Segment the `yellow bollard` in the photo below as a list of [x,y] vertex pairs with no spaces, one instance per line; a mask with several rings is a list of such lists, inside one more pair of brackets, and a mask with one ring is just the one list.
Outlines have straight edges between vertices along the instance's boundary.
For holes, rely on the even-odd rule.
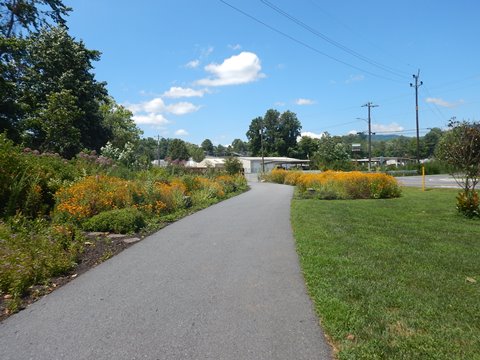
[[425,168],[423,164],[422,165],[422,191],[425,191]]

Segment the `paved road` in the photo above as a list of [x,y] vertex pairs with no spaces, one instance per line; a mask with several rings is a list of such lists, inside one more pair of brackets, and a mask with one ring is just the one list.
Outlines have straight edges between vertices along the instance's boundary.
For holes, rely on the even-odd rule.
[[[450,175],[426,175],[425,184],[426,188],[459,188],[458,184],[455,181]],[[402,185],[414,187],[422,187],[422,176],[407,176],[403,177],[396,177]]]
[[257,359],[331,359],[331,351],[318,324],[305,289],[294,247],[289,220],[289,205],[293,188],[286,186],[253,182],[251,191],[192,215],[167,227],[83,275],[0,324],[0,359],[79,359]]

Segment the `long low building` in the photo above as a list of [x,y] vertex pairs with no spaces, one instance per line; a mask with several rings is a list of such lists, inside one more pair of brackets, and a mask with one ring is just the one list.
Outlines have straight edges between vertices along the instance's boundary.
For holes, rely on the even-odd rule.
[[242,162],[245,173],[262,173],[262,167],[264,166],[266,172],[279,167],[283,168],[288,169],[295,167],[308,167],[310,161],[286,157],[264,157],[262,160],[262,157],[237,157]]
[[[243,164],[244,172],[247,174],[254,174],[261,173],[263,166],[266,173],[276,168],[281,168],[288,169],[296,167],[299,168],[308,168],[310,160],[304,160],[286,157],[245,157],[241,156],[236,158]],[[226,158],[208,156],[200,162],[196,162],[191,159],[188,161],[184,162],[185,167],[202,169],[213,168],[223,168],[225,163]],[[168,166],[167,162],[163,160],[155,160],[151,163],[156,166]]]

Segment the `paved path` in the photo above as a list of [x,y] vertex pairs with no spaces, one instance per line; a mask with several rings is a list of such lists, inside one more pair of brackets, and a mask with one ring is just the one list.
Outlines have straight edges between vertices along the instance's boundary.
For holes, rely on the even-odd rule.
[[252,190],[242,195],[221,203],[176,222],[88,272],[0,324],[0,359],[49,359],[115,359],[289,359],[331,359],[331,351],[324,338],[306,292],[298,263],[290,228],[289,213],[292,187],[259,183],[252,183]]
[[[425,180],[425,188],[460,188],[453,177],[449,175],[426,175]],[[416,187],[422,187],[422,176],[406,176],[404,177],[397,177],[400,183],[405,186]]]

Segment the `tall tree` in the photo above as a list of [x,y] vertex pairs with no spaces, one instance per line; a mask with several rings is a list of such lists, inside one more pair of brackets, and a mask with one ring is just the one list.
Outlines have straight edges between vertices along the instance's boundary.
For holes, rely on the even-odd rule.
[[248,150],[248,146],[245,142],[240,139],[234,139],[232,142],[231,147],[233,152],[238,154],[245,155],[247,155],[246,154]]
[[302,136],[300,140],[297,145],[297,156],[302,159],[308,159],[318,150],[319,146],[319,140],[306,136]]
[[126,143],[138,144],[140,137],[143,133],[136,125],[132,117],[133,116],[132,112],[121,105],[119,105],[111,98],[107,98],[105,102],[100,105],[100,112],[102,116],[102,124],[111,133],[110,141],[115,148],[123,148]]
[[347,146],[336,137],[332,137],[328,132],[325,132],[320,140],[319,138],[318,149],[313,158],[313,163],[316,168],[322,169],[345,170],[349,170],[352,166],[349,159],[350,159],[349,152]]
[[25,62],[26,52],[26,41],[23,39],[8,39],[0,36],[0,132],[7,132],[8,137],[18,142],[20,133],[18,125],[24,114],[24,108],[19,100],[21,95],[20,86],[21,80],[23,76],[23,70],[26,66]]
[[179,139],[174,139],[169,142],[167,157],[168,156],[172,161],[175,160],[187,160],[189,159],[189,155],[188,150],[186,144],[183,140]]
[[[83,147],[98,150],[107,142],[111,135],[106,127],[102,123],[102,116],[99,110],[99,104],[106,99],[107,93],[104,83],[97,82],[94,75],[92,62],[100,59],[100,52],[87,49],[83,43],[78,41],[69,36],[65,28],[58,27],[50,29],[43,29],[29,38],[27,44],[27,62],[29,66],[25,70],[21,85],[23,94],[20,100],[25,106],[27,113],[34,114],[46,106],[48,96],[53,93],[59,93],[65,90],[70,91],[83,115],[76,124],[80,132],[80,141]],[[38,122],[28,122],[24,123],[24,131],[33,134],[42,134],[36,127]],[[43,138],[33,139],[32,145],[44,142]]]
[[249,129],[246,134],[249,141],[251,153],[258,156],[261,152],[262,143],[261,139],[263,134],[263,145],[265,154],[271,156],[288,156],[292,154],[297,144],[297,138],[300,136],[301,124],[295,113],[288,111],[281,114],[277,110],[269,109],[266,113],[264,117],[258,117],[252,120]]
[[427,157],[431,157],[434,155],[436,147],[440,140],[443,134],[443,131],[439,128],[432,128],[424,137],[424,142],[426,154],[424,155]]
[[263,131],[263,117],[257,117],[252,120],[246,135],[249,140],[249,148],[253,156],[257,156],[262,155],[261,152],[262,146],[262,142],[261,138],[262,138],[261,132]]
[[23,31],[29,32],[32,30],[38,30],[42,27],[52,22],[55,24],[65,26],[66,22],[65,18],[72,9],[64,5],[62,0],[4,0],[0,2],[0,32],[4,37],[9,38]]
[[186,144],[188,151],[190,157],[196,162],[200,162],[205,158],[205,154],[204,150],[200,147],[198,145],[186,142]]
[[293,152],[297,145],[297,140],[300,136],[301,124],[296,115],[296,114],[290,111],[285,111],[287,112],[282,113],[279,119],[278,128],[278,134],[280,140],[277,140],[277,151],[280,156],[292,156]]
[[207,155],[213,155],[214,147],[212,141],[209,139],[205,139],[201,144],[201,148],[204,150]]
[[52,93],[47,96],[47,103],[45,107],[41,109],[35,119],[38,123],[38,128],[42,135],[42,141],[39,147],[44,151],[56,152],[66,158],[71,158],[82,149],[80,141],[80,131],[77,126],[83,116],[82,111],[78,108],[76,99],[69,90],[63,90],[58,93]]

